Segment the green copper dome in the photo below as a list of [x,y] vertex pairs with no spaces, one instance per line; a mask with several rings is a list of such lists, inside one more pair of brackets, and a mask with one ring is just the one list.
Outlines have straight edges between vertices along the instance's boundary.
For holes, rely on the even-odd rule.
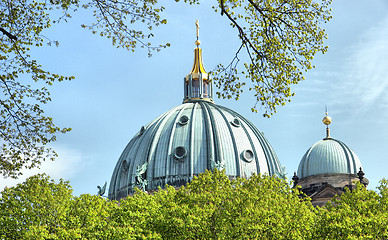
[[224,169],[227,175],[233,177],[249,177],[254,173],[258,173],[283,176],[284,174],[276,154],[264,135],[249,121],[234,111],[207,101],[198,101],[183,104],[168,111],[140,130],[125,148],[118,161],[112,176],[109,192],[109,199],[119,199],[132,193],[135,186],[147,190],[156,190],[159,186],[163,187],[167,184],[178,187],[190,181],[192,177],[208,169]]
[[212,83],[210,77],[204,69],[202,62],[201,49],[197,46],[201,43],[197,39],[196,44],[194,65],[191,72],[184,79],[184,98],[182,104],[163,114],[147,125],[141,128],[139,132],[133,137],[122,153],[113,172],[109,190],[109,199],[120,199],[133,193],[135,187],[147,191],[153,191],[168,184],[177,187],[181,186],[190,181],[195,175],[216,168],[220,170],[224,169],[226,174],[231,177],[249,177],[253,174],[264,173],[284,177],[285,173],[279,162],[277,155],[263,134],[252,123],[236,112],[227,108],[214,104],[212,97]]
[[357,155],[344,143],[338,140],[331,138],[326,138],[312,145],[304,155],[299,165],[297,174],[299,178],[303,178],[311,176],[327,174],[357,174],[357,173],[361,166],[361,163]]

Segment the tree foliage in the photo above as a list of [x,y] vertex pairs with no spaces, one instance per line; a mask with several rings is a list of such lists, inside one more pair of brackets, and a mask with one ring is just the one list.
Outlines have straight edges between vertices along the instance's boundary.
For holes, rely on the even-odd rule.
[[95,0],[82,5],[82,8],[92,11],[95,19],[92,23],[82,24],[82,27],[91,30],[93,34],[97,34],[112,39],[112,44],[118,47],[124,48],[133,52],[138,45],[142,48],[147,48],[149,56],[152,56],[152,51],[160,51],[160,49],[170,46],[170,44],[168,43],[153,46],[149,40],[150,38],[154,37],[152,30],[161,24],[166,24],[168,20],[161,18],[160,14],[164,9],[163,5],[158,7],[157,0],[130,0],[126,1],[108,0]]
[[42,239],[50,235],[63,233],[62,229],[65,225],[64,220],[70,208],[70,204],[74,198],[69,183],[61,180],[59,183],[56,183],[44,175],[37,175],[30,178],[23,183],[11,188],[6,188],[1,192],[0,207],[0,239],[33,239],[35,235],[39,237],[35,239]]
[[248,179],[230,179],[222,172],[215,170],[213,173],[209,171],[196,177],[187,185],[178,189],[168,186],[151,195],[138,190],[134,195],[116,202],[96,195],[84,194],[78,197],[72,195],[72,190],[68,182],[61,180],[57,183],[45,175],[37,175],[14,187],[4,189],[0,194],[0,239],[318,239],[388,239],[388,182],[383,179],[378,192],[368,190],[362,185],[335,198],[324,207],[314,208],[307,197],[301,197],[300,190],[291,188],[287,182],[275,177],[255,175]]
[[0,174],[4,176],[17,177],[23,167],[31,168],[39,165],[41,161],[47,158],[53,159],[57,154],[44,146],[48,143],[56,140],[56,133],[69,131],[69,128],[60,128],[55,126],[51,117],[45,116],[41,104],[45,104],[51,100],[47,86],[51,86],[54,82],[72,79],[74,77],[67,77],[44,70],[34,58],[29,55],[31,48],[42,46],[45,41],[42,31],[51,26],[52,22],[48,13],[56,7],[66,10],[68,5],[59,2],[51,3],[22,0],[11,1],[5,0],[0,0],[0,30],[4,34],[0,34],[0,135],[1,139],[0,160]]
[[68,182],[61,180],[57,184],[46,175],[37,175],[27,179],[24,183],[11,188],[7,188],[1,192],[0,205],[0,239],[122,239],[157,238],[158,234],[149,234],[147,229],[136,228],[136,224],[124,221],[119,211],[120,207],[115,201],[110,201],[97,195],[93,196],[86,194],[76,197],[71,194],[72,190]]
[[[305,1],[249,0],[219,0],[219,6],[213,7],[228,19],[232,27],[237,29],[241,44],[232,61],[226,67],[222,64],[218,65],[214,72],[216,85],[223,90],[217,94],[224,98],[233,98],[238,99],[243,91],[243,86],[247,84],[240,76],[244,77],[250,81],[249,89],[257,100],[251,111],[257,112],[259,106],[264,111],[263,115],[268,117],[276,111],[276,107],[290,101],[294,94],[291,90],[291,84],[297,84],[304,79],[303,72],[313,68],[311,61],[317,52],[325,53],[329,47],[324,45],[324,40],[327,36],[324,29],[320,27],[320,23],[330,21],[331,15],[329,7],[331,0],[316,1],[312,0]],[[239,66],[241,50],[245,50],[249,60],[244,63],[243,67]]]
[[[77,0],[59,0],[43,1],[21,0],[0,0],[0,88],[1,92],[0,99],[0,175],[16,178],[20,174],[23,167],[32,168],[37,166],[46,159],[53,160],[57,154],[45,145],[55,140],[58,133],[65,133],[71,128],[60,128],[54,125],[52,118],[45,115],[42,106],[52,100],[48,87],[57,82],[74,79],[74,76],[64,76],[49,71],[39,64],[39,62],[30,55],[31,49],[37,48],[47,45],[59,45],[58,41],[52,40],[44,35],[44,30],[60,22],[64,22],[81,7],[94,16],[94,21],[81,25],[93,32],[112,39],[113,45],[131,50],[139,45],[148,49],[149,55],[155,50],[157,51],[169,44],[154,46],[147,40],[153,36],[151,31],[154,26],[166,23],[166,19],[161,19],[159,13],[164,9],[155,7],[156,1],[112,1],[98,0],[81,3]],[[140,28],[132,28],[128,26],[135,26]]]
[[316,239],[388,239],[388,183],[384,178],[378,188],[380,193],[368,190],[361,184],[357,184],[357,188],[352,191],[347,190],[340,198],[335,198],[323,208],[319,209],[317,219],[314,235]]
[[153,218],[154,231],[160,233],[164,239],[294,239],[302,239],[308,236],[314,219],[313,208],[309,200],[299,198],[300,191],[291,188],[287,182],[276,177],[255,175],[248,179],[240,178],[231,180],[222,172],[216,170],[212,173],[208,171],[194,178],[186,187],[182,187],[177,191],[171,187],[164,191],[160,191],[154,196],[160,204],[160,210]]
[[[248,180],[244,179],[229,180],[223,173],[216,170],[214,173],[207,172],[193,179],[191,183],[179,190],[169,187],[152,195],[139,191],[134,195],[123,200],[119,203],[107,200],[99,196],[82,195],[78,198],[71,195],[71,188],[67,182],[61,181],[56,183],[45,175],[38,175],[30,178],[24,183],[12,188],[7,188],[1,193],[0,204],[0,239],[126,239],[137,239],[141,238],[154,239],[251,239],[255,238],[278,239],[301,239],[308,235],[313,222],[314,216],[312,206],[309,202],[298,197],[299,191],[290,188],[287,182],[277,178],[265,176],[254,176]],[[295,221],[297,217],[302,223]]]

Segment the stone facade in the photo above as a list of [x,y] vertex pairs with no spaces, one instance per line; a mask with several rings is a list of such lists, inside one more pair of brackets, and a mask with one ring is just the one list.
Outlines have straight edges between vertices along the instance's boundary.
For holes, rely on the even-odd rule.
[[322,206],[336,195],[340,195],[346,191],[346,188],[351,190],[355,187],[355,183],[359,181],[358,176],[354,174],[325,174],[323,175],[311,176],[303,178],[298,181],[297,185],[301,186],[303,192],[312,199],[312,204],[315,206]]

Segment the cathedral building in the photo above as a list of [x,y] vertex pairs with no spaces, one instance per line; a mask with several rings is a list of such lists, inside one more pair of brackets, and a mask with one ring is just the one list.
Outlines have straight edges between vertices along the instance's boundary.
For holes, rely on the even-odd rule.
[[[286,173],[274,150],[262,132],[242,115],[228,108],[215,104],[213,100],[211,76],[204,69],[202,58],[202,51],[198,37],[198,23],[197,25],[197,39],[194,51],[194,62],[191,72],[183,78],[184,92],[183,103],[158,117],[147,125],[141,127],[139,131],[132,139],[124,149],[114,169],[110,183],[108,198],[117,200],[133,194],[136,187],[145,191],[152,192],[167,184],[175,187],[179,187],[187,183],[195,176],[205,171],[214,169],[225,170],[225,174],[231,178],[240,177],[248,178],[253,174],[267,174],[285,178]],[[314,203],[319,205],[336,194],[341,194],[345,187],[352,188],[357,177],[357,170],[361,168],[360,161],[353,151],[340,141],[334,139],[329,136],[329,130],[327,127],[327,137],[310,147],[300,162],[298,173],[293,176],[294,183],[300,185],[303,191],[312,198]],[[325,124],[329,125],[331,121],[327,116]]]

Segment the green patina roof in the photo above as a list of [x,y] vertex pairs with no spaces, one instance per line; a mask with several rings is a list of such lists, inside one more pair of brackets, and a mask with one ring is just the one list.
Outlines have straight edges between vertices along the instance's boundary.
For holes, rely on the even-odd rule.
[[312,145],[305,154],[300,162],[298,169],[298,177],[303,178],[311,176],[326,174],[357,174],[357,171],[362,167],[360,161],[358,157],[347,145],[340,141],[332,138],[326,138]]
[[[118,199],[132,193],[134,187],[141,187],[139,182],[146,182],[144,190],[152,190],[167,185],[180,186],[186,183],[195,175],[212,168],[224,169],[227,175],[234,177],[248,177],[255,173],[267,173],[272,175],[284,176],[283,170],[276,154],[264,135],[249,121],[234,111],[207,101],[199,101],[182,104],[168,111],[140,130],[125,148],[118,161],[111,179],[109,191],[109,198]],[[139,180],[140,169],[146,163],[146,170]]]

